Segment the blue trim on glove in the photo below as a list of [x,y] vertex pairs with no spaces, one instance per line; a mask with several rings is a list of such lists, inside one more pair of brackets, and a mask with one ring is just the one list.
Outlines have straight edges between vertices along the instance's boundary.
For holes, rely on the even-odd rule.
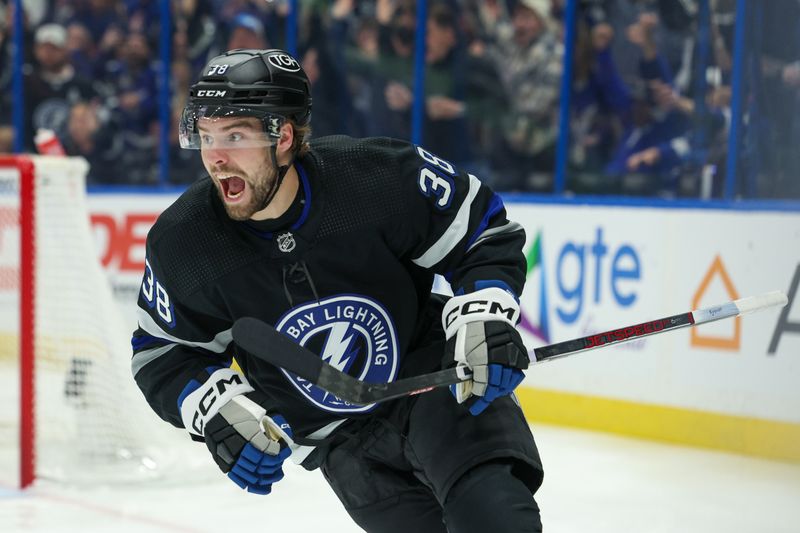
[[244,446],[239,457],[231,470],[227,475],[235,483],[241,488],[256,494],[266,495],[270,493],[272,484],[281,480],[284,476],[282,469],[283,462],[289,457],[291,450],[287,447],[283,447],[278,455],[273,455],[260,451],[250,443]]
[[[524,379],[524,374],[521,370],[497,364],[488,364],[489,374],[489,383],[483,396],[476,397],[469,410],[472,415],[477,415],[484,411],[492,401],[500,397],[511,394],[514,390]],[[452,386],[450,391],[455,392]]]
[[180,411],[184,400],[193,392],[198,389],[202,384],[198,381],[192,378],[187,384],[181,392],[177,400],[178,411]]
[[511,288],[508,284],[501,280],[479,280],[474,283],[475,291],[476,291],[488,288],[499,288],[505,291],[514,297],[515,301],[519,304],[519,298],[517,294]]

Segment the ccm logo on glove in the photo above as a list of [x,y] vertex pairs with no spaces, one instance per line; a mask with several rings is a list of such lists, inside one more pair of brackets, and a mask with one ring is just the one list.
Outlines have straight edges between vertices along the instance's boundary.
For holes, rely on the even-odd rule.
[[254,389],[242,374],[230,368],[221,368],[213,373],[206,382],[201,385],[183,400],[180,407],[182,420],[187,430],[191,433],[202,437],[204,434],[205,424],[218,412],[220,408],[234,397],[238,395],[254,391]]
[[466,302],[451,309],[445,318],[445,327],[449,327],[461,316],[465,316],[479,314],[486,314],[490,315],[496,319],[504,318],[509,322],[513,324],[516,320],[518,312],[517,305],[511,306],[504,306],[504,304],[498,301],[488,300],[472,300]]
[[494,287],[451,298],[447,303],[443,311],[442,321],[447,338],[451,338],[460,327],[471,322],[500,320],[514,327],[520,318],[519,305],[513,295],[502,289]]

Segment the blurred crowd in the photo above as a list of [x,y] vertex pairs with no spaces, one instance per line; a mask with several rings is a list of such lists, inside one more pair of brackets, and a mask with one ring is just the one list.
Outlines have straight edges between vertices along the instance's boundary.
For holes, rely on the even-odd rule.
[[[424,107],[421,141],[430,151],[457,164],[501,191],[543,192],[552,191],[559,133],[561,98],[570,97],[567,188],[575,193],[719,197],[725,177],[732,117],[733,50],[736,0],[711,0],[706,24],[701,0],[579,0],[571,79],[566,95],[561,81],[565,66],[565,0],[431,0],[427,4]],[[204,174],[198,155],[178,148],[176,125],[191,84],[208,58],[228,49],[286,47],[286,0],[172,0],[172,28],[162,28],[158,0],[50,0],[24,2],[25,150],[35,152],[34,135],[38,129],[54,130],[68,154],[85,156],[91,165],[90,184],[148,185],[158,182],[160,57],[159,42],[162,30],[172,36],[170,124],[170,181],[175,184],[188,184]],[[297,53],[312,84],[314,137],[335,134],[411,138],[417,11],[414,0],[300,0]],[[800,197],[800,0],[751,1],[743,62],[737,193],[747,197]],[[12,150],[11,34],[12,6],[0,0],[0,153]]]

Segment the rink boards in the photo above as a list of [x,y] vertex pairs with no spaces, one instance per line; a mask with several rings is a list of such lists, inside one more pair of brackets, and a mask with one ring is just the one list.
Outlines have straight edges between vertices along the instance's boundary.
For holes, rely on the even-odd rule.
[[[796,304],[800,271],[800,212],[728,209],[668,208],[649,205],[556,204],[507,198],[508,214],[524,226],[527,234],[528,278],[523,298],[521,331],[530,348],[775,290],[783,290],[789,297],[788,307],[651,337],[531,367],[519,396],[530,421],[544,421],[800,462],[800,303]],[[118,301],[130,317],[141,277],[145,234],[157,215],[177,194],[91,194],[88,200],[100,256],[110,277]]]

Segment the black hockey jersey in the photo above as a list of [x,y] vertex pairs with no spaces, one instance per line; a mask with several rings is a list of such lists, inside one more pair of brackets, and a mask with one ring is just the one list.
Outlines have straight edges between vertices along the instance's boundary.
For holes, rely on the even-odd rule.
[[343,420],[375,412],[376,406],[354,406],[291,374],[249,356],[232,344],[231,327],[236,318],[251,316],[263,320],[341,370],[365,381],[388,382],[414,373],[441,368],[441,356],[422,361],[414,352],[421,320],[438,321],[440,317],[423,317],[435,272],[444,275],[456,292],[471,292],[489,284],[503,284],[519,296],[525,279],[524,232],[519,224],[507,220],[502,200],[474,176],[458,171],[449,163],[413,144],[385,138],[357,139],[339,136],[312,140],[310,152],[294,163],[300,178],[299,196],[304,200],[284,226],[270,232],[250,222],[235,222],[228,217],[210,177],[195,183],[159,217],[147,237],[145,273],[138,301],[138,327],[133,336],[132,374],[152,408],[165,420],[181,428],[180,403],[215,370],[231,364],[233,356],[253,386],[269,398],[268,412],[280,412],[299,436],[324,436]]

